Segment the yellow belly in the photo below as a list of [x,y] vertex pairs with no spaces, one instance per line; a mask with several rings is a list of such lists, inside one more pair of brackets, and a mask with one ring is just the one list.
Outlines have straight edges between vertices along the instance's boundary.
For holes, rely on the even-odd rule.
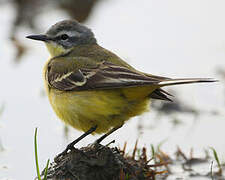
[[93,126],[97,125],[97,129],[94,133],[100,133],[107,132],[110,128],[121,125],[126,121],[132,117],[139,115],[148,110],[149,104],[149,100],[148,95],[154,90],[149,87],[137,87],[135,88],[129,88],[109,90],[85,91],[75,91],[65,92],[59,91],[55,89],[47,89],[50,102],[54,110],[58,116],[61,120],[79,130],[86,131]]

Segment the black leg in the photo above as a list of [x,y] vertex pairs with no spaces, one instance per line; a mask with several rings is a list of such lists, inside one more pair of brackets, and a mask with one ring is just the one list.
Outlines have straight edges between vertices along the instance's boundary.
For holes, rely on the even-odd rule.
[[118,126],[117,126],[113,128],[108,132],[100,137],[100,138],[95,141],[95,143],[99,144],[101,141],[114,132],[118,129],[122,127],[122,125]]
[[93,127],[92,127],[87,131],[84,133],[79,137],[72,142],[68,145],[67,146],[65,150],[59,154],[57,155],[56,159],[61,156],[65,156],[63,155],[67,154],[68,151],[74,149],[74,145],[84,138],[88,135],[95,131],[97,129],[97,125]]

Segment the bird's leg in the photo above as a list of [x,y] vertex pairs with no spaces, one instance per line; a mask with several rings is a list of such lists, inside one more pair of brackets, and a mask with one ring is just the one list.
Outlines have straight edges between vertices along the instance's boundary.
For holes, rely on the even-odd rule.
[[64,156],[69,150],[73,150],[74,149],[74,145],[84,138],[88,135],[95,131],[97,129],[97,125],[93,127],[92,127],[87,131],[84,133],[79,137],[72,142],[68,145],[67,146],[65,150],[56,156],[56,159],[61,156]]
[[118,129],[122,127],[124,125],[119,125],[121,126],[117,126],[113,128],[108,132],[103,135],[94,142],[94,144],[99,144],[101,141],[114,132]]
[[93,127],[92,127],[87,131],[84,133],[79,137],[69,144],[66,149],[67,151],[70,150],[71,150],[75,147],[73,146],[88,135],[95,131],[97,129],[97,125]]

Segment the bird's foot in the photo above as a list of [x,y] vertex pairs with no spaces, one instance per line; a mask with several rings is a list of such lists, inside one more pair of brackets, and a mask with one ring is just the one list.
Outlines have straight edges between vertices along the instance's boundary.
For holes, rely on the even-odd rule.
[[103,146],[101,144],[96,142],[95,140],[94,142],[87,145],[87,147],[89,147],[91,149],[97,148],[96,149],[100,146]]
[[57,162],[60,158],[65,156],[68,152],[69,151],[71,151],[75,149],[74,145],[71,143],[68,145],[67,145],[66,149],[57,155],[54,159],[55,162]]
[[69,151],[71,151],[75,149],[74,146],[74,145],[84,138],[88,135],[95,131],[97,127],[97,125],[93,127],[92,127],[86,132],[79,137],[68,145],[67,145],[66,149],[55,157],[54,160],[56,161],[61,157],[65,156],[68,152]]
[[97,140],[92,143],[88,145],[88,148],[93,150],[94,148],[96,151],[100,151],[106,147],[108,147],[110,144],[115,143],[115,140],[110,141],[108,144],[104,145],[100,144]]

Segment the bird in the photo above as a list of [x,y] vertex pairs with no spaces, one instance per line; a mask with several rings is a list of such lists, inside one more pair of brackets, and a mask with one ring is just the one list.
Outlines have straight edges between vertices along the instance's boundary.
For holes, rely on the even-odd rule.
[[176,79],[154,75],[142,72],[136,69],[127,63],[114,53],[102,47],[98,44],[94,34],[91,29],[79,23],[75,20],[64,20],[55,24],[49,28],[46,33],[37,35],[30,35],[26,37],[33,40],[44,41],[50,54],[50,57],[44,67],[43,73],[46,91],[51,105],[56,114],[60,119],[74,128],[84,132],[80,137],[67,146],[66,151],[71,149],[77,142],[89,134],[100,134],[105,133],[95,142],[100,143],[106,137],[121,127],[127,121],[133,117],[140,115],[149,110],[149,107],[151,99],[156,99],[168,101],[172,101],[169,93],[162,89],[162,87],[172,85],[207,82],[215,82],[215,79],[207,78],[180,78]]

